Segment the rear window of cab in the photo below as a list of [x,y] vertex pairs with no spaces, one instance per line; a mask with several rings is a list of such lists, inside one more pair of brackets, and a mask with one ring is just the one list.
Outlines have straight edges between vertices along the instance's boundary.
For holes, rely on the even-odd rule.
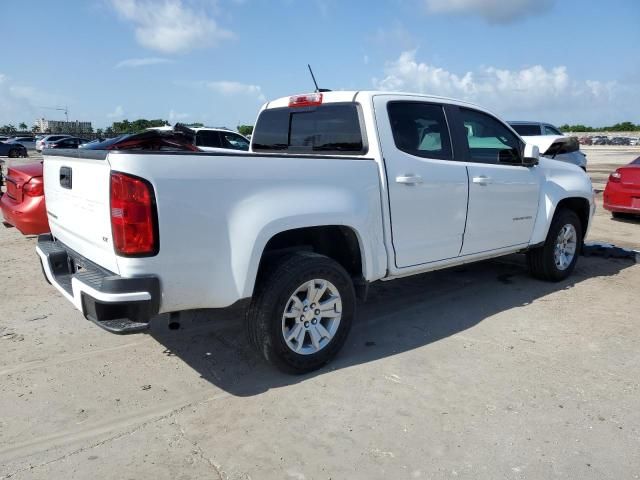
[[256,152],[262,152],[313,153],[343,155],[365,154],[367,150],[364,138],[360,113],[358,104],[353,103],[337,103],[308,107],[278,108],[263,110],[257,121],[252,140],[252,150]]

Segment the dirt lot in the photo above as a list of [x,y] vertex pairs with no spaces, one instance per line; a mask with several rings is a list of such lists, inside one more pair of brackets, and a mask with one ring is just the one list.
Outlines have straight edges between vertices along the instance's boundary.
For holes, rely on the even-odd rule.
[[[582,257],[573,278],[557,285],[530,280],[521,255],[374,286],[369,303],[360,306],[359,317],[340,357],[328,367],[310,376],[284,376],[263,365],[246,344],[240,310],[192,312],[178,331],[168,331],[166,318],[158,318],[150,334],[124,337],[110,335],[83,319],[42,277],[34,250],[35,238],[22,238],[15,229],[0,229],[0,478],[31,479],[330,479],[435,479],[456,478],[479,479],[640,479],[640,319],[637,296],[640,285],[640,267],[632,259]],[[600,207],[589,239],[640,249],[640,220],[613,221]],[[602,187],[610,170],[640,154],[640,149],[585,148],[596,188]]]

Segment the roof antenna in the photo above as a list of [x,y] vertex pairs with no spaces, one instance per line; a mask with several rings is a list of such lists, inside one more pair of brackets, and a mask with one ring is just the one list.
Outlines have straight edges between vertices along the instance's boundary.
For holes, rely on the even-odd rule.
[[309,63],[308,65],[308,68],[315,86],[316,87],[315,92],[321,93],[322,92],[329,92],[332,90],[328,89],[323,89],[318,87],[318,84],[315,77],[311,67]]

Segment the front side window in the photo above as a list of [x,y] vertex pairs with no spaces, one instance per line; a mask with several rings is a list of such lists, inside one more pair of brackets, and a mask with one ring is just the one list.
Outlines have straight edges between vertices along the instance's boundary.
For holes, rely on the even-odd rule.
[[442,105],[417,102],[398,101],[388,103],[388,111],[395,144],[398,149],[410,154],[422,157],[448,160],[452,159],[452,152],[449,132]]
[[240,135],[230,132],[220,132],[222,143],[223,148],[234,149],[236,150],[247,151],[249,150],[249,142],[245,138]]
[[366,149],[364,143],[357,104],[353,103],[346,104],[328,104],[310,108],[280,108],[264,110],[259,116],[252,139],[253,151],[285,151],[292,153],[363,154]]
[[522,159],[521,153],[522,143],[505,125],[490,115],[475,110],[460,108],[460,115],[465,128],[469,151],[470,161],[486,163],[522,164]]

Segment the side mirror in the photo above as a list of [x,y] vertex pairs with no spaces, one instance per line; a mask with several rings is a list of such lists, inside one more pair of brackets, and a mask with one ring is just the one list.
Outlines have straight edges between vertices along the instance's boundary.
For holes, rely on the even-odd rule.
[[523,165],[528,167],[533,166],[538,164],[540,155],[539,151],[539,147],[535,145],[527,143],[525,144],[523,160]]

